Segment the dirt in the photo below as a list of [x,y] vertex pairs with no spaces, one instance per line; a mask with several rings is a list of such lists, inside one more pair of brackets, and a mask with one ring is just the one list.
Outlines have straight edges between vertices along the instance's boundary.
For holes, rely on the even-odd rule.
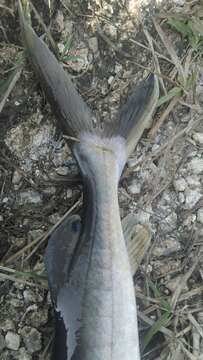
[[[128,161],[122,177],[119,189],[119,200],[122,218],[131,213],[136,214],[138,224],[148,224],[152,233],[152,241],[135,277],[135,284],[139,314],[139,332],[143,359],[200,359],[203,352],[203,343],[202,339],[203,323],[202,319],[203,309],[202,297],[203,263],[200,256],[203,248],[203,169],[203,137],[202,114],[203,67],[197,52],[192,66],[196,72],[195,89],[196,99],[193,103],[193,91],[189,89],[182,102],[177,103],[153,138],[146,132]],[[81,196],[82,184],[78,169],[49,105],[28,61],[26,61],[19,79],[8,98],[0,114],[0,265],[0,343],[1,359],[49,359],[53,329],[53,315],[49,292],[46,288],[43,256],[46,245],[45,240],[32,252],[36,245],[14,258],[25,246],[42,237],[75,204],[79,204],[72,213],[77,213],[82,207]],[[119,108],[135,85],[148,74],[149,69],[153,69],[153,59],[142,27],[148,30],[155,42],[155,48],[158,53],[170,58],[153,25],[152,16],[160,20],[160,15],[175,8],[177,12],[182,11],[183,2],[145,1],[127,1],[124,6],[121,1],[53,1],[49,12],[48,2],[40,0],[33,4],[50,30],[61,52],[61,60],[75,82],[80,93],[100,121],[113,121]],[[0,102],[4,93],[5,82],[16,64],[23,49],[20,34],[16,1],[3,0],[0,5]],[[180,59],[187,55],[188,42],[164,22],[162,26]],[[174,65],[160,57],[159,64],[167,91],[174,85],[170,81]],[[144,348],[144,338],[155,321],[157,325],[153,330],[149,344]],[[154,123],[161,117],[167,104],[158,107],[153,119]],[[39,34],[44,33],[35,17],[32,23]],[[27,272],[36,274],[35,278],[25,278]],[[62,54],[68,40],[69,53]],[[142,43],[147,49],[134,42]],[[191,107],[198,104],[198,108]]]

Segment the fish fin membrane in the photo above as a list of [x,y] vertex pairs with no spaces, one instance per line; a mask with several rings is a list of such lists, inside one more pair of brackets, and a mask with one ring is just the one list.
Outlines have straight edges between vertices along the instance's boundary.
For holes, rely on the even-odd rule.
[[45,42],[38,37],[25,16],[20,1],[19,2],[19,13],[22,35],[24,44],[31,62],[39,79],[55,114],[58,122],[64,133],[70,136],[77,137],[81,130],[92,132],[93,130],[93,117],[89,108],[80,95],[76,90],[71,78],[63,68],[54,55],[49,49]]
[[136,215],[132,214],[128,214],[122,221],[122,226],[127,249],[128,253],[131,270],[133,276],[135,275],[140,265],[146,254],[151,242],[151,232],[148,225],[142,225],[138,224],[137,220]]
[[23,39],[31,61],[48,98],[54,112],[59,125],[65,134],[72,137],[79,137],[80,134],[86,132],[92,133],[100,136],[109,138],[117,136],[120,136],[126,139],[127,153],[129,155],[133,151],[139,140],[144,130],[149,127],[153,113],[155,109],[159,94],[159,90],[157,77],[152,74],[145,80],[136,86],[126,103],[121,109],[116,120],[109,124],[105,123],[103,129],[99,125],[95,126],[95,119],[91,111],[80,95],[76,90],[69,76],[45,43],[37,36],[24,15],[20,0],[19,1],[19,11],[20,21]]
[[127,151],[128,155],[133,151],[142,135],[144,130],[150,127],[152,122],[152,116],[155,110],[157,102],[159,96],[159,92],[158,79],[154,74],[150,74],[146,79],[140,82],[133,90],[131,94],[128,98],[126,102],[120,109],[117,122],[115,122],[115,129],[113,129],[113,134],[119,135],[125,138],[127,147]]
[[51,292],[52,301],[55,303],[59,292],[68,282],[68,277],[69,271],[73,257],[79,241],[81,230],[81,221],[80,216],[74,215],[64,219],[62,223],[55,229],[48,239],[48,244],[46,249],[44,258],[48,279],[49,285]]

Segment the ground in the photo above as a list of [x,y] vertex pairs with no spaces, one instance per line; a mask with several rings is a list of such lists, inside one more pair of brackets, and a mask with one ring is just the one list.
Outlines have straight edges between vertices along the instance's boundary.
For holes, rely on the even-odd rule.
[[[33,13],[33,25],[40,36],[45,32],[45,24],[52,34],[59,58],[71,76],[82,96],[94,112],[97,119],[108,122],[115,117],[118,109],[134,86],[152,70],[159,76],[160,97],[151,129],[145,133],[128,161],[119,186],[119,200],[122,219],[134,213],[138,225],[144,225],[151,229],[151,241],[142,255],[142,260],[135,277],[142,359],[203,359],[203,263],[202,259],[203,243],[203,97],[202,30],[203,6],[201,1],[175,0],[171,2],[143,0],[120,1],[116,0],[54,1],[39,0],[34,3],[37,12]],[[66,212],[77,213],[82,205],[81,191],[82,185],[77,166],[66,143],[30,65],[27,61],[22,62],[23,49],[17,12],[17,1],[1,0],[0,7],[0,146],[0,262],[0,342],[1,360],[15,359],[24,360],[49,359],[53,334],[53,317],[43,260],[47,237]]]

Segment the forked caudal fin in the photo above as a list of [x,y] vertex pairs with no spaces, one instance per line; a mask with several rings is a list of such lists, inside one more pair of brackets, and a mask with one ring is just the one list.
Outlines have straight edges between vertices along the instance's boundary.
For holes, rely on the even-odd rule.
[[134,90],[124,106],[121,108],[116,121],[110,126],[105,125],[102,131],[99,125],[95,127],[93,124],[93,116],[89,108],[76,90],[69,75],[64,71],[62,66],[51,52],[47,46],[36,34],[25,18],[20,0],[19,1],[19,11],[21,27],[24,43],[36,72],[51,104],[59,125],[67,136],[80,137],[81,133],[88,132],[104,137],[110,138],[116,136],[121,136],[126,140],[127,152],[127,156],[131,153],[137,144],[144,130],[149,127],[152,115],[155,109],[159,93],[157,76],[151,75],[137,86]]

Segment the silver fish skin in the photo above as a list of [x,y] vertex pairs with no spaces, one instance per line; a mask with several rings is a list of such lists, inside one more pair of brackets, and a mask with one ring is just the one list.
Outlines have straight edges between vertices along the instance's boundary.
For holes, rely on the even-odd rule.
[[84,212],[82,223],[78,225],[78,217],[73,217],[65,220],[52,234],[49,239],[45,255],[45,262],[50,290],[55,314],[55,336],[51,360],[140,360],[138,329],[137,324],[136,305],[133,282],[128,255],[122,229],[119,211],[118,196],[118,182],[128,157],[134,149],[143,132],[149,125],[158,97],[158,82],[156,76],[151,75],[139,85],[134,90],[118,114],[117,119],[109,126],[105,123],[103,128],[94,125],[92,113],[75,88],[70,78],[46,45],[36,34],[26,19],[20,0],[19,1],[19,12],[21,28],[25,46],[30,59],[56,116],[57,122],[67,136],[77,137],[78,141],[69,143],[80,168],[84,185]]
[[81,326],[78,348],[76,350],[76,358],[87,360],[119,360],[123,359],[130,360],[140,360],[135,296],[132,276],[120,219],[117,189],[122,170],[127,158],[125,143],[124,139],[119,136],[110,139],[106,138],[102,139],[96,135],[85,133],[80,137],[80,143],[74,146],[74,153],[79,165],[85,181],[88,185],[88,194],[93,204],[86,216],[92,230],[86,235],[92,237],[91,244],[91,254],[86,278],[85,289],[82,303]]

